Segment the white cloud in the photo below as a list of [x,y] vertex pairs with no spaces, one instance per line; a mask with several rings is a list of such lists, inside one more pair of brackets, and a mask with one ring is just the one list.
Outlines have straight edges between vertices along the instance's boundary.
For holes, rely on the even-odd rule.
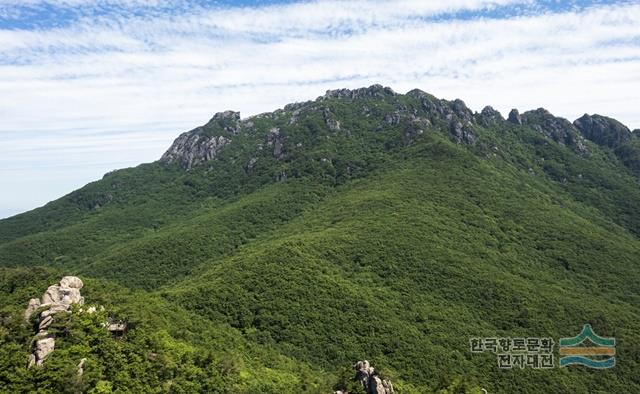
[[[579,11],[497,19],[485,18],[475,19],[437,18],[440,14],[529,3],[513,1],[456,0],[452,1],[327,1],[265,7],[183,11],[163,16],[134,16],[132,9],[137,1],[117,1],[118,11],[101,17],[91,17],[98,2],[86,0],[62,1],[67,8],[81,2],[85,17],[68,27],[36,30],[0,29],[0,154],[0,187],[27,208],[58,196],[47,192],[29,200],[14,197],[33,194],[31,187],[13,179],[27,168],[35,181],[49,177],[48,163],[65,164],[62,184],[73,187],[120,165],[157,159],[175,136],[206,121],[215,112],[227,109],[242,110],[243,116],[268,111],[290,102],[315,98],[327,89],[382,83],[402,92],[416,87],[446,98],[462,98],[476,111],[489,104],[504,112],[515,106],[523,110],[544,106],[556,114],[572,119],[586,112],[610,115],[633,127],[640,127],[640,116],[637,109],[640,80],[640,6],[632,4],[595,7]],[[31,1],[33,7],[57,2]]]

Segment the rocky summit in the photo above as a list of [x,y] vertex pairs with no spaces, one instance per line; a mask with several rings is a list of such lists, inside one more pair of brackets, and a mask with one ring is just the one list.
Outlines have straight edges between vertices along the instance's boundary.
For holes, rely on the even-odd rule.
[[[639,392],[637,344],[640,340],[640,134],[604,115],[585,115],[572,122],[544,109],[514,109],[505,115],[489,105],[477,112],[460,99],[441,99],[417,88],[404,94],[380,85],[361,88],[331,90],[314,99],[245,118],[235,111],[216,112],[204,125],[179,135],[158,161],[115,171],[40,208],[0,222],[0,392],[271,393],[340,393],[345,394],[571,392]],[[572,338],[587,324],[601,337],[616,339],[615,367],[604,371],[559,364],[557,348],[545,369],[533,361],[544,352],[535,347],[536,339]],[[509,346],[531,338],[528,363],[517,363],[523,352]]]
[[[615,120],[597,115],[585,115],[573,122],[553,115],[544,108],[519,113],[518,109],[513,109],[505,120],[501,114],[490,106],[485,107],[480,113],[473,113],[460,98],[452,101],[438,99],[418,89],[410,91],[405,95],[399,94],[387,87],[375,85],[368,88],[332,90],[313,101],[288,105],[282,110],[241,120],[239,112],[227,111],[216,113],[207,124],[180,135],[160,159],[164,163],[179,163],[185,170],[214,159],[220,151],[238,137],[243,145],[246,138],[261,132],[255,125],[265,119],[288,119],[288,125],[294,125],[315,115],[321,115],[325,127],[332,132],[351,133],[348,129],[340,129],[348,121],[332,110],[331,100],[352,103],[360,108],[364,116],[370,118],[374,115],[365,103],[377,98],[390,106],[381,116],[380,122],[374,128],[377,132],[403,124],[406,130],[405,142],[410,143],[411,139],[428,129],[444,131],[455,143],[474,145],[477,141],[475,127],[505,127],[507,122],[534,130],[553,142],[565,145],[581,154],[588,154],[588,149],[585,141],[590,140],[597,144],[614,148],[629,142],[632,134],[629,129]],[[248,170],[254,166],[260,153],[265,146],[273,148],[273,156],[280,160],[285,159],[285,152],[296,150],[285,146],[280,127],[269,128],[264,143],[255,144],[254,154],[247,162]]]

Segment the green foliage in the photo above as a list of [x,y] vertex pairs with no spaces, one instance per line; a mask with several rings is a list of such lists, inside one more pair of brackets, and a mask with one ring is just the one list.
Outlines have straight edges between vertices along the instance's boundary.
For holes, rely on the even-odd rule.
[[[207,392],[252,393],[257,384],[266,392],[299,392],[305,387],[322,387],[325,376],[316,373],[312,374],[308,365],[292,362],[269,349],[251,344],[230,328],[207,321],[174,305],[169,305],[159,298],[141,292],[133,293],[101,281],[85,280],[87,304],[81,307],[74,306],[71,313],[57,313],[48,331],[56,337],[55,351],[47,358],[42,368],[27,369],[27,356],[32,350],[31,339],[36,331],[22,317],[24,302],[15,302],[17,308],[5,313],[0,328],[0,391],[20,392],[93,393],[126,392],[173,392],[180,393]],[[28,288],[24,282],[31,270],[23,269],[2,269],[3,286],[13,286],[16,291],[29,297],[43,292],[52,277],[60,278],[60,273],[51,272],[40,278],[32,275]],[[129,317],[130,329],[124,338],[114,338],[104,326],[108,316]],[[86,358],[83,376],[77,376],[77,366],[82,358]],[[96,313],[87,313],[87,308],[98,300]],[[301,375],[310,377],[305,383],[300,380]]]
[[636,138],[625,144],[618,146],[615,150],[615,154],[619,157],[623,164],[629,168],[632,172],[638,176],[640,176],[640,138]]
[[339,380],[334,384],[333,389],[336,391],[341,390],[339,391],[346,392],[356,394],[366,394],[364,388],[360,382],[355,379],[355,372],[353,367],[347,366],[338,371],[337,375]]
[[[16,392],[134,392],[327,393],[333,388],[355,389],[350,365],[364,357],[390,377],[399,393],[524,392],[630,392],[639,390],[640,296],[640,188],[634,174],[634,148],[608,149],[588,143],[586,155],[555,142],[529,127],[497,122],[487,127],[472,126],[479,142],[472,146],[454,144],[444,117],[437,117],[414,95],[348,99],[328,98],[252,119],[253,127],[235,135],[213,123],[203,126],[205,134],[222,134],[234,140],[214,160],[186,171],[173,164],[154,163],[117,171],[42,208],[0,222],[0,267],[0,285],[0,390]],[[596,372],[579,368],[499,371],[493,354],[470,355],[468,338],[496,336],[572,336],[588,321],[599,334],[618,338],[616,368]],[[74,313],[55,318],[56,348],[42,369],[25,369],[34,329],[20,317],[29,298],[38,296],[64,274],[82,275],[87,303],[105,306],[107,314],[128,319],[132,328],[123,341],[112,338],[100,325],[107,315]],[[272,129],[279,129],[284,154],[277,158],[265,140]],[[429,119],[430,128],[407,115],[396,121],[386,116],[398,112]],[[82,357],[88,359],[82,380],[78,380],[74,369]],[[338,131],[327,119],[340,122]]]

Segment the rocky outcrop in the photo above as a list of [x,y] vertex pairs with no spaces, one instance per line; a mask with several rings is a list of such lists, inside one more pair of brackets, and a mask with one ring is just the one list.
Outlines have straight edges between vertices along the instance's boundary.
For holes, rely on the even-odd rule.
[[371,366],[367,360],[362,361],[358,361],[354,366],[356,373],[355,377],[363,386],[367,394],[394,394],[393,386],[390,380],[381,378],[375,368]]
[[84,367],[87,359],[86,358],[82,358],[77,366],[77,370],[76,371],[78,378],[82,377],[82,376],[84,373]]
[[[400,123],[402,119],[402,114],[398,111],[393,111],[395,112],[385,114],[383,119],[383,123],[384,125],[393,126],[400,124]],[[382,129],[382,124],[380,128],[378,129]]]
[[279,160],[283,158],[285,154],[284,141],[284,136],[280,132],[280,128],[273,128],[269,130],[269,131],[266,137],[266,145],[273,148],[273,157]]
[[38,332],[34,339],[35,343],[35,348],[34,353],[30,355],[29,362],[29,367],[36,366],[41,366],[45,360],[55,348],[55,338],[48,331],[49,326],[54,322],[54,315],[60,312],[68,312],[72,304],[84,305],[84,299],[81,295],[80,290],[83,286],[83,282],[80,278],[73,276],[65,276],[60,280],[59,284],[53,285],[48,288],[40,299],[30,299],[24,316],[28,322],[36,311],[41,310],[37,319]]
[[393,387],[390,382],[391,381],[386,380],[382,380],[377,376],[374,375],[369,378],[369,386],[368,390],[369,394],[386,394],[393,393]]
[[573,123],[584,137],[598,145],[612,149],[615,154],[625,166],[638,177],[640,177],[640,145],[635,140],[639,137],[638,130],[631,131],[621,123],[614,119],[596,114],[592,115],[585,114]]
[[573,124],[564,118],[556,117],[543,108],[526,112],[521,115],[522,124],[528,126],[556,142],[571,147],[579,153],[586,153],[587,149],[585,144],[584,138]]
[[439,99],[418,89],[415,89],[407,93],[408,96],[419,99],[423,110],[426,112],[429,121],[432,125],[443,127],[457,143],[474,145],[477,139],[472,127],[475,119],[472,112],[461,99],[450,101]]
[[450,105],[453,112],[458,118],[461,121],[466,124],[471,124],[473,121],[473,113],[466,105],[463,101],[459,99],[455,99]]
[[[542,108],[521,114],[513,108],[506,119],[494,108],[486,106],[478,114],[471,111],[462,100],[456,99],[451,101],[437,98],[416,88],[403,95],[395,93],[391,88],[380,85],[373,85],[367,88],[330,90],[316,100],[289,104],[282,109],[241,120],[239,112],[226,111],[215,114],[207,124],[179,136],[161,158],[160,162],[177,163],[187,170],[217,158],[224,153],[230,162],[238,163],[247,175],[255,174],[258,162],[261,169],[272,171],[278,181],[301,173],[298,169],[290,169],[286,172],[273,168],[272,158],[285,162],[307,159],[305,150],[325,141],[350,144],[367,132],[380,132],[389,134],[375,137],[387,147],[410,146],[434,132],[445,135],[458,144],[477,145],[484,128],[504,129],[505,122],[526,128],[512,127],[513,131],[523,132],[533,129],[548,139],[568,147],[580,154],[588,153],[586,138],[600,144],[619,147],[633,135],[626,127],[611,119],[597,115],[586,115],[572,123],[565,119],[554,116]],[[629,163],[637,156],[635,148],[625,146],[621,156]],[[233,141],[244,146],[225,152],[225,147]],[[301,138],[312,143],[303,149],[296,149]],[[397,135],[400,139],[394,141],[389,138]],[[635,168],[637,160],[628,166]],[[253,152],[248,150],[255,145]],[[103,204],[97,203],[95,209]],[[336,169],[337,173],[344,169]]]
[[329,130],[333,132],[337,132],[341,130],[341,124],[337,117],[333,114],[329,108],[325,107],[324,109],[323,107],[323,115],[325,123],[329,129]]
[[426,128],[437,128],[448,133],[454,141],[460,144],[476,144],[477,138],[472,127],[475,121],[474,115],[462,100],[457,99],[452,101],[438,99],[418,89],[410,91],[407,95],[420,100],[421,108],[408,108],[404,105],[397,105],[395,110],[384,114],[379,125],[376,130],[380,131],[397,126],[404,126],[405,131],[404,135],[405,145],[411,144],[417,136],[424,133]]
[[614,119],[595,114],[593,115],[584,114],[583,116],[573,122],[573,124],[582,134],[586,138],[601,146],[605,146],[611,148],[616,148],[621,145],[630,141],[632,136],[631,131],[621,123]]
[[312,101],[306,101],[302,102],[297,102],[286,104],[283,108],[284,111],[294,112],[304,108],[312,104],[314,102]]
[[54,350],[55,346],[55,339],[51,337],[45,337],[47,338],[40,339],[36,341],[36,350],[34,354],[35,355],[36,365],[40,366],[48,356]]
[[504,118],[502,117],[501,113],[490,106],[485,106],[481,112],[477,117],[477,122],[481,125],[486,127],[504,122]]
[[476,137],[472,130],[459,122],[452,122],[450,128],[450,132],[456,142],[460,144],[463,143],[474,145],[476,141]]
[[41,303],[39,299],[35,298],[31,299],[30,298],[27,308],[24,313],[24,317],[26,321],[28,321],[36,310],[40,307]]
[[234,134],[238,134],[242,128],[240,112],[227,110],[228,111],[219,112],[215,114],[212,118],[204,127],[207,128],[220,129],[227,132]]
[[328,90],[325,95],[318,98],[318,101],[335,98],[355,100],[353,99],[368,98],[375,98],[390,97],[398,95],[391,88],[376,84],[369,87],[356,89],[352,90],[346,89]]
[[184,169],[189,169],[194,166],[213,159],[223,147],[230,143],[230,139],[223,136],[209,136],[199,132],[197,128],[195,131],[184,133],[179,136],[161,158],[161,162],[169,163],[178,162]]
[[223,147],[227,145],[232,141],[231,137],[240,132],[243,126],[241,121],[239,112],[231,111],[223,111],[215,114],[211,120],[205,125],[180,135],[163,155],[160,160],[161,162],[170,163],[178,162],[184,169],[190,169],[194,166],[211,160],[215,158]]
[[[359,361],[354,365],[355,373],[354,380],[361,384],[366,394],[395,394],[391,381],[380,376],[378,372],[370,364],[367,360]],[[334,394],[349,394],[349,392],[345,390],[339,390],[334,392]]]
[[522,119],[520,114],[518,110],[514,108],[514,109],[511,110],[508,115],[508,121],[511,123],[518,125],[522,125]]

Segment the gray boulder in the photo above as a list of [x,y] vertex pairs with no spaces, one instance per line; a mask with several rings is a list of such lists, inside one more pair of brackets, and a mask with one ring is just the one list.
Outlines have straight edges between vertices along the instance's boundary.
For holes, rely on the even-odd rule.
[[33,298],[29,300],[29,302],[27,308],[24,313],[24,317],[26,321],[28,321],[36,310],[40,307],[41,303],[39,299],[35,298]]
[[50,325],[53,321],[53,317],[49,315],[40,321],[39,326],[39,330],[46,330]]
[[83,304],[84,300],[80,293],[80,289],[75,287],[69,287],[66,285],[70,282],[62,282],[58,285],[53,285],[49,287],[43,296],[41,302],[42,305],[70,305],[76,303]]
[[77,277],[73,276],[66,276],[61,279],[60,284],[61,287],[67,287],[76,289],[80,290],[83,286],[83,283],[81,279]]
[[37,340],[36,345],[35,357],[37,366],[41,366],[46,358],[52,353],[55,347],[55,340],[51,336],[46,338]]

